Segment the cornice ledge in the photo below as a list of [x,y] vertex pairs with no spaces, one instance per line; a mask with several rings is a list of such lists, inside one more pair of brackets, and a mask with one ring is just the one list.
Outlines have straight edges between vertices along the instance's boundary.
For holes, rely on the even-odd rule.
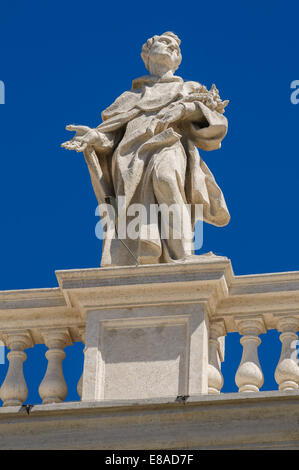
[[0,291],[0,312],[2,311],[35,308],[47,308],[66,307],[66,303],[62,292],[60,288],[44,288],[40,289],[17,290],[5,291]]
[[80,289],[92,287],[99,287],[135,284],[167,282],[180,282],[207,279],[214,280],[224,273],[231,283],[233,276],[230,260],[225,257],[211,256],[210,260],[206,259],[200,262],[176,263],[169,263],[132,266],[117,266],[102,268],[94,268],[75,270],[59,270],[55,271],[59,286],[62,290],[69,289]]
[[231,285],[229,294],[231,295],[229,296],[258,294],[291,291],[299,291],[299,271],[292,272],[273,273],[249,275],[235,276]]
[[230,260],[223,257],[216,257],[209,261],[193,263],[185,263],[116,267],[61,271],[56,271],[58,282],[68,305],[80,309],[82,316],[89,310],[97,308],[101,309],[108,308],[125,308],[154,305],[166,305],[184,303],[208,302],[208,314],[213,312],[220,299],[226,297],[233,278],[233,273]]

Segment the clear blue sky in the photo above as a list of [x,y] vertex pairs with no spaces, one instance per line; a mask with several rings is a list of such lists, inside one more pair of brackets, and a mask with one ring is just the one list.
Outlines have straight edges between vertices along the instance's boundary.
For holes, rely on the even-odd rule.
[[[130,88],[132,79],[146,73],[140,55],[141,45],[152,35],[171,30],[181,37],[183,61],[177,73],[185,79],[200,81],[209,87],[215,81],[223,99],[231,100],[225,112],[229,122],[229,131],[220,151],[201,153],[224,193],[231,216],[231,223],[224,229],[205,225],[203,252],[211,251],[230,257],[235,274],[244,274],[299,270],[298,229],[299,107],[290,102],[290,83],[299,78],[299,40],[298,29],[299,5],[297,1],[204,2],[192,0],[188,2],[162,0],[120,2],[78,1],[1,1],[0,14],[0,78],[6,85],[6,104],[0,106],[1,159],[0,188],[1,220],[0,245],[0,290],[58,286],[53,270],[96,267],[100,264],[100,245],[94,234],[96,202],[83,156],[60,148],[60,144],[70,136],[65,129],[65,124],[74,123],[95,126],[100,123],[100,113],[123,91]],[[274,388],[273,367],[279,356],[279,344],[277,332],[261,336],[260,356],[266,378],[264,389]],[[38,401],[36,389],[46,366],[43,346],[29,353],[32,366],[27,362],[25,372],[30,384],[29,403]],[[224,391],[234,390],[233,379],[241,354],[238,335],[232,335],[227,342],[227,360],[224,365],[225,381]],[[82,344],[68,350],[68,357],[64,366],[68,377],[79,378],[82,365]],[[0,381],[4,379],[6,366],[0,366]],[[77,399],[72,384],[68,399]]]

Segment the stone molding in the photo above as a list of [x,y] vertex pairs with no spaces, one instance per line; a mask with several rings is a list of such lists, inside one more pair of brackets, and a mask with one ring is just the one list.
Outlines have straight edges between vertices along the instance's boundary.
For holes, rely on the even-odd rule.
[[46,405],[36,405],[27,413],[25,409],[18,407],[0,408],[1,449],[84,449],[88,450],[97,449],[105,450],[126,449],[194,449],[198,450],[209,449],[299,449],[299,424],[298,392],[277,392],[237,393],[221,395],[211,395],[192,397],[185,403],[176,402],[174,396],[162,399],[92,402],[74,402]]
[[230,261],[223,257],[215,257],[209,261],[198,263],[147,265],[132,267],[99,268],[78,270],[56,271],[59,287],[51,289],[37,289],[6,291],[0,291],[1,332],[14,328],[17,323],[19,329],[30,329],[34,343],[44,343],[39,329],[45,327],[70,327],[73,341],[81,341],[80,328],[84,327],[86,312],[96,307],[104,309],[161,304],[174,304],[195,304],[204,301],[211,319],[216,320],[223,320],[227,333],[239,331],[235,319],[240,316],[254,317],[258,315],[262,316],[266,329],[278,328],[278,319],[285,316],[297,317],[299,310],[299,272],[293,272],[238,276],[234,276]]

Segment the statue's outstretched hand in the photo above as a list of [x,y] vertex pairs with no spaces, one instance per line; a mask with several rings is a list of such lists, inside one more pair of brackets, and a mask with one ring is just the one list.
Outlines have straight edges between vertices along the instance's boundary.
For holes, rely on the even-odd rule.
[[75,131],[76,135],[69,141],[62,143],[61,146],[65,148],[70,150],[74,150],[78,152],[82,152],[86,149],[88,145],[91,145],[97,142],[100,138],[100,134],[96,129],[92,129],[87,126],[77,125],[69,125],[65,127],[69,131]]

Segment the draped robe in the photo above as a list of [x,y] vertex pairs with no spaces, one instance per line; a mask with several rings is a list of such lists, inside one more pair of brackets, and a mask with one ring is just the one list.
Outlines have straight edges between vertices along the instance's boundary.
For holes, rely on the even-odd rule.
[[[200,156],[197,147],[206,150],[218,149],[227,132],[227,120],[223,115],[211,110],[200,101],[192,100],[192,96],[201,88],[198,82],[184,82],[182,78],[175,76],[163,80],[148,75],[133,81],[132,89],[124,93],[109,107],[102,114],[102,122],[97,129],[107,136],[107,149],[90,147],[84,152],[95,193],[99,203],[103,203],[105,196],[125,196],[126,209],[134,203],[142,204],[148,210],[151,204],[164,203],[169,205],[175,202],[181,204],[202,204],[204,221],[217,226],[227,225],[230,218],[223,195],[212,174]],[[124,240],[129,250],[117,239],[104,239],[101,265],[128,265],[135,264],[135,258],[142,264],[178,261],[191,254],[185,250],[184,240],[178,240],[174,243],[160,237],[161,221],[156,221],[157,225],[154,237],[140,235],[134,240],[128,238]],[[179,101],[196,102],[196,111],[187,119],[178,122],[161,132],[156,133],[152,131],[151,125],[158,112]],[[190,228],[192,232],[196,221],[191,214]],[[125,223],[130,222],[130,216]]]

